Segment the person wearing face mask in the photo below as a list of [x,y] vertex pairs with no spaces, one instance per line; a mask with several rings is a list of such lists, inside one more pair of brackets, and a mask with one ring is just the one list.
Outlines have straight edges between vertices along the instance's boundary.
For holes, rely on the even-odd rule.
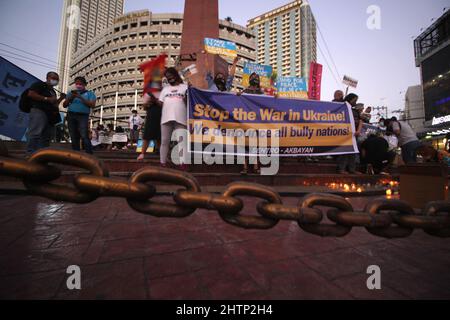
[[[252,73],[249,78],[249,87],[246,88],[242,93],[249,94],[263,95],[264,93],[261,88],[260,85],[260,77],[257,73]],[[247,158],[244,158],[244,162],[243,169],[241,172],[242,175],[247,175],[249,171]],[[259,161],[257,157],[254,166],[254,173],[256,174],[260,174],[261,172],[259,166]],[[241,93],[239,93],[237,94],[240,95]]]
[[213,78],[212,72],[209,65],[206,52],[202,51],[203,54],[204,52],[206,71],[207,69],[206,79],[208,83],[208,90],[215,92],[227,92],[231,91],[236,70],[236,67],[239,60],[238,56],[234,59],[227,79],[224,74],[219,72]]
[[54,88],[59,82],[59,75],[54,72],[49,72],[46,77],[46,82],[38,81],[40,82],[35,83],[29,88],[28,95],[31,101],[31,105],[27,135],[27,153],[30,155],[40,149],[45,148],[50,146],[50,141],[55,125],[61,121],[58,105],[67,97],[62,93],[59,99]]
[[249,78],[249,87],[246,88],[243,92],[243,93],[248,94],[255,94],[260,95],[264,94],[264,93],[261,88],[260,83],[260,77],[258,74],[254,73],[252,73]]
[[[187,130],[187,94],[188,86],[184,84],[182,79],[178,72],[175,68],[168,68],[165,72],[165,76],[169,84],[169,85],[163,88],[158,99],[153,94],[151,97],[151,104],[162,107],[161,126],[161,135],[160,162],[162,167],[167,167],[167,158],[169,153],[172,134],[175,130],[182,129]],[[187,169],[185,162],[185,158],[188,154],[180,155],[181,161],[180,169],[184,171]],[[181,138],[177,143],[182,143]],[[184,148],[184,152],[186,152],[186,148]]]
[[67,99],[64,103],[64,107],[68,109],[67,119],[69,131],[72,142],[72,149],[76,151],[81,151],[80,141],[82,141],[86,153],[91,154],[93,153],[92,145],[89,136],[89,118],[91,109],[95,108],[96,102],[96,97],[94,93],[86,89],[87,83],[86,79],[83,77],[77,77],[75,80],[75,90],[71,90],[67,95]]

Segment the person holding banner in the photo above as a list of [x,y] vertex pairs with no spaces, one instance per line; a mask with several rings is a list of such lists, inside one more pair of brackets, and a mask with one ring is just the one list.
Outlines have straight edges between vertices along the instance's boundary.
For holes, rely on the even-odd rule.
[[[160,106],[162,106],[161,127],[161,138],[160,161],[162,167],[167,167],[167,159],[169,152],[172,133],[176,130],[180,129],[187,130],[187,93],[188,87],[183,81],[177,70],[174,67],[166,69],[165,76],[170,86],[163,87],[158,101],[154,101]],[[186,154],[181,154],[180,169],[182,170],[186,170],[185,160]],[[183,148],[183,152],[185,153],[187,148]],[[177,143],[182,143],[181,139]],[[187,141],[183,141],[183,143],[187,143]]]
[[59,75],[54,72],[49,72],[46,77],[46,82],[39,81],[33,84],[28,91],[28,97],[31,101],[30,115],[27,136],[27,153],[30,155],[40,149],[45,148],[50,146],[50,141],[55,124],[61,121],[58,105],[67,97],[63,93],[58,100],[54,87],[58,85],[59,81]]
[[252,73],[249,78],[249,87],[246,88],[243,92],[243,93],[250,94],[255,94],[260,95],[264,94],[264,93],[261,88],[260,83],[260,76],[256,73]]
[[225,75],[220,72],[213,77],[211,69],[210,71],[210,66],[208,62],[206,50],[201,52],[204,54],[205,64],[207,72],[206,76],[206,80],[208,84],[208,90],[215,92],[227,92],[231,91],[233,83],[237,65],[239,58],[237,55],[234,60],[227,79],[225,79]]
[[[246,88],[242,93],[259,95],[263,95],[264,93],[261,88],[260,83],[260,77],[257,73],[252,73],[249,78],[249,87]],[[241,172],[242,175],[247,175],[249,171],[247,158],[244,158],[244,162],[243,169]],[[256,174],[260,174],[261,172],[259,167],[259,163],[258,158],[256,158],[254,166],[254,173]],[[239,96],[241,93],[238,93]]]
[[160,94],[162,89],[165,85],[163,75],[164,75],[167,56],[166,54],[162,54],[156,58],[139,66],[141,70],[144,74],[144,85],[143,96],[144,102],[143,106],[146,111],[146,115],[141,152],[137,160],[141,161],[145,159],[145,155],[152,140],[156,141],[158,150],[160,148],[161,134],[161,124],[162,110],[159,101]]
[[332,102],[340,102],[338,103],[344,102],[344,95],[343,91],[339,90],[335,91],[334,96],[334,100],[333,98]]
[[[357,154],[348,154],[344,155],[338,156],[338,174],[347,174],[349,173],[354,174],[361,174],[356,171],[356,164]],[[351,93],[345,97],[344,101],[352,107],[352,111],[355,125],[355,134],[354,132],[355,137],[359,137],[361,135],[361,131],[363,126],[363,123],[360,117],[360,113],[356,108],[358,99],[359,97],[355,94]]]

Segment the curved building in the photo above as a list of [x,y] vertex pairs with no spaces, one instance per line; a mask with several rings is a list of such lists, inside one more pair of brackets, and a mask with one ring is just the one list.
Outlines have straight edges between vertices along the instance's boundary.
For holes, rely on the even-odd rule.
[[[71,64],[70,81],[68,83],[72,84],[76,76],[85,76],[89,83],[89,89],[93,89],[97,96],[97,106],[92,113],[94,125],[102,119],[102,122],[111,123],[116,119],[118,125],[126,126],[125,122],[129,117],[133,108],[137,108],[140,113],[145,114],[140,106],[142,102],[143,74],[139,71],[139,65],[157,56],[164,51],[168,56],[168,66],[175,66],[180,52],[183,18],[183,14],[154,14],[147,10],[142,10],[123,15],[115,19],[114,24],[98,35],[74,54]],[[220,39],[235,42],[237,46],[240,59],[235,78],[234,89],[240,88],[244,61],[256,61],[255,37],[248,29],[228,21],[220,20]]]

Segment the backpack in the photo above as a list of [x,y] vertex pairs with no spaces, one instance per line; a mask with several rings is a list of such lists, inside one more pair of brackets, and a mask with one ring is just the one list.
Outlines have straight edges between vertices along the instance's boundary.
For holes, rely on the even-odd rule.
[[32,102],[32,100],[28,97],[29,89],[27,89],[21,94],[19,102],[19,108],[21,112],[26,113],[30,113]]

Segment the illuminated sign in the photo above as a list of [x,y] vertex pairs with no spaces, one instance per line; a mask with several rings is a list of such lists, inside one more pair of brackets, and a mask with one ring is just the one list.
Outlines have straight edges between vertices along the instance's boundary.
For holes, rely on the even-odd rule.
[[447,116],[436,118],[438,117],[434,117],[432,121],[432,126],[440,125],[441,124],[450,122],[450,115],[447,115]]

